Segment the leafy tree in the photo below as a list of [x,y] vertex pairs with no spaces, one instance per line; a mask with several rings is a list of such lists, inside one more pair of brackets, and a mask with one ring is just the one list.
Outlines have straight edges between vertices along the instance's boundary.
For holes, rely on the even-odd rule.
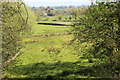
[[30,30],[30,26],[32,21],[30,19],[28,13],[29,12],[24,3],[22,2],[2,2],[2,15],[1,13],[2,19],[2,32],[3,30],[2,39],[2,59],[4,64],[8,64],[6,63],[10,62],[10,60],[16,57],[17,57],[18,54],[19,56],[18,52],[19,54],[22,47],[23,47],[21,42],[22,42],[23,35]]
[[71,14],[75,20],[78,20],[79,19],[79,15],[82,15],[86,9],[74,9],[73,7],[72,12]]
[[47,14],[49,16],[55,16],[55,11],[53,10],[49,10]]
[[69,18],[70,22],[72,19],[71,15]]
[[62,16],[60,16],[62,15],[58,16],[58,20],[62,20]]
[[75,37],[79,42],[80,43],[87,42],[88,44],[92,44],[92,47],[89,48],[87,53],[84,55],[92,55],[93,57],[106,60],[110,67],[114,67],[112,66],[117,65],[118,67],[118,63],[120,63],[116,55],[118,56],[119,55],[120,57],[120,28],[118,24],[120,24],[119,22],[119,18],[118,18],[120,14],[118,11],[119,8],[118,3],[105,3],[101,2],[103,3],[98,3],[98,5],[94,5],[89,8],[85,11],[84,16],[80,17],[80,19],[76,22],[75,23],[73,27],[73,33]]
[[36,17],[36,21],[39,21],[41,19],[41,15],[42,17],[45,13],[42,9],[41,11],[38,7],[38,9],[33,10],[35,9],[31,10],[35,12],[34,13]]

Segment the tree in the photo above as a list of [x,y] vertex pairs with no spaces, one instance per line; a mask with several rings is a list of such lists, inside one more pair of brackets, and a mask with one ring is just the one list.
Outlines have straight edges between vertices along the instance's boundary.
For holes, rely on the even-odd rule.
[[61,20],[62,18],[62,16],[60,14],[58,17],[58,20]]
[[72,17],[70,15],[69,18],[70,22],[72,19]]
[[22,37],[26,32],[30,30],[31,20],[29,18],[28,11],[24,3],[22,2],[2,2],[2,15],[1,13],[2,19],[2,32],[3,30],[2,39],[2,56],[3,64],[8,64],[6,63],[10,62],[11,59],[15,58],[15,55],[17,58],[17,54],[18,56],[22,47],[23,47],[21,41],[22,43]]
[[[92,47],[89,48],[87,53],[84,55],[91,55],[95,58],[103,59],[106,60],[106,63],[109,63],[109,66],[112,67],[116,65],[118,66],[120,63],[119,59],[115,55],[120,56],[120,33],[119,18],[118,18],[120,14],[118,11],[119,7],[117,3],[107,3],[101,2],[103,3],[98,3],[98,5],[94,5],[89,8],[85,11],[84,16],[80,17],[80,19],[76,22],[75,23],[73,27],[73,33],[75,37],[79,42],[80,43],[86,42],[92,44]],[[120,71],[119,67],[118,70]]]
[[36,10],[31,10],[35,12],[34,13],[36,17],[36,21],[39,21],[41,19],[41,15],[42,16],[46,13],[44,11],[38,8],[34,9]]
[[55,16],[55,11],[53,10],[48,10],[48,11],[47,15],[50,16]]
[[74,9],[73,7],[72,12],[71,14],[75,20],[79,19],[79,15],[82,15],[86,9]]

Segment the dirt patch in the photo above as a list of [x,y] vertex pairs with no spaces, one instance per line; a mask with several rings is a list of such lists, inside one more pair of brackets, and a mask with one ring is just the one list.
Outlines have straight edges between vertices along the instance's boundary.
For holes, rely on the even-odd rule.
[[71,35],[71,33],[66,33],[68,32],[64,33],[56,33],[48,34],[36,35],[30,36],[26,36],[26,38],[31,38],[31,37],[35,38],[46,37],[59,36],[67,35]]
[[[64,33],[55,33],[49,34],[37,35],[29,36],[25,36],[25,38],[45,38],[49,37],[58,36],[71,35],[71,33],[66,33],[68,32]],[[40,42],[40,40],[34,40],[30,41],[26,41],[23,43],[33,43]]]

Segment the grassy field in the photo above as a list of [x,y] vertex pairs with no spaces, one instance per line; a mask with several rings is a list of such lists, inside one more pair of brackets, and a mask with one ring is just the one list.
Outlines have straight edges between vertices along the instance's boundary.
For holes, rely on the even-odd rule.
[[[104,74],[105,75],[101,77],[104,77],[111,76],[106,73],[107,69],[102,71],[100,72],[102,73],[96,73],[102,69],[103,68],[97,68],[92,66],[97,62],[93,62],[91,63],[87,60],[89,59],[85,59],[81,61],[80,61],[78,56],[76,55],[75,54],[74,45],[69,45],[70,42],[73,38],[73,36],[69,34],[63,34],[66,33],[72,28],[68,26],[61,26],[43,25],[39,25],[37,24],[32,27],[32,35],[29,35],[29,37],[25,37],[24,42],[24,44],[26,47],[22,49],[23,53],[14,61],[11,63],[15,65],[11,65],[8,69],[9,70],[5,70],[5,72],[4,76],[8,76],[12,78],[41,78],[41,80],[46,79],[46,80],[50,80],[51,78],[58,79],[70,79],[74,80],[76,78],[91,78],[98,77],[98,78],[102,75],[100,74]],[[81,52],[78,53],[82,55],[82,51],[84,51],[85,45],[86,44],[81,44],[80,49],[81,47]],[[49,35],[49,34],[53,34],[54,35]],[[58,34],[60,35],[55,35]],[[98,61],[97,63],[99,63]]]
[[45,34],[54,33],[62,33],[67,31],[71,28],[70,27],[64,26],[60,26],[46,25],[39,25],[38,24],[34,25],[34,27],[32,29],[33,35]]

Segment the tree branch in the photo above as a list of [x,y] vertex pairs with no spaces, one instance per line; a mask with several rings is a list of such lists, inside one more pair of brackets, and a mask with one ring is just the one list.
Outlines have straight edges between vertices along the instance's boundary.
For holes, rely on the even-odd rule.
[[17,57],[20,53],[20,50],[15,56],[3,63],[3,66],[7,65],[9,63]]

